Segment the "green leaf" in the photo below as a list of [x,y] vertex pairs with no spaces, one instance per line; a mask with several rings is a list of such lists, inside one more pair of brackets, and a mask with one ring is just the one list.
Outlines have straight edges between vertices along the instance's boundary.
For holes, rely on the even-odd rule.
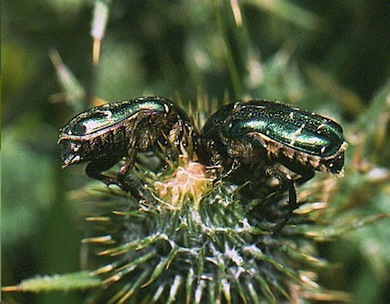
[[101,282],[99,278],[90,274],[89,272],[84,271],[80,272],[65,274],[58,274],[51,276],[38,276],[22,281],[19,285],[6,287],[2,288],[3,291],[33,292],[34,293],[61,291],[66,292],[74,290],[84,290],[94,288],[101,287]]

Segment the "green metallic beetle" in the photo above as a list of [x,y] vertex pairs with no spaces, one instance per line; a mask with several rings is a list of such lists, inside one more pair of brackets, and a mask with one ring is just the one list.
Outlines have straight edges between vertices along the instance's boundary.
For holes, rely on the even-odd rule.
[[[313,177],[315,171],[343,174],[344,154],[347,147],[341,126],[329,119],[314,113],[302,110],[283,103],[264,100],[251,100],[249,101],[238,101],[225,106],[211,116],[201,130],[199,158],[204,164],[213,166],[220,165],[223,169],[222,178],[232,177],[237,170],[242,165],[262,171],[261,176],[273,176],[279,180],[282,188],[289,189],[289,198],[290,212],[286,219],[280,226],[282,227],[288,220],[294,209],[298,207],[294,183],[302,183]],[[301,177],[296,178],[282,170],[283,166]],[[247,180],[251,179],[252,174],[247,174]]]
[[[107,184],[119,184],[126,189],[125,180],[127,175],[136,161],[137,153],[158,149],[162,146],[173,146],[179,149],[181,144],[186,145],[190,137],[197,137],[196,131],[192,126],[192,122],[185,112],[170,101],[161,97],[142,97],[140,98],[111,103],[96,107],[79,114],[69,121],[60,131],[58,142],[61,148],[61,157],[63,161],[63,167],[84,162],[89,162],[86,168],[86,172],[88,176],[102,181]],[[127,160],[121,167],[116,178],[111,178],[101,173],[117,164],[124,156]]]

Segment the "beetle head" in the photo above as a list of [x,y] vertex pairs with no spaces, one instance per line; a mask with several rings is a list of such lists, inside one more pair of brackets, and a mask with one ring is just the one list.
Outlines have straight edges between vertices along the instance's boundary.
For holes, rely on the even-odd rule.
[[344,158],[344,154],[347,147],[347,143],[343,141],[343,143],[339,149],[333,156],[326,158],[321,161],[321,163],[326,169],[326,171],[331,173],[343,175]]
[[70,165],[79,163],[85,161],[83,155],[84,154],[79,152],[81,152],[82,145],[80,142],[76,142],[68,139],[60,138],[58,142],[60,146],[61,150],[61,158],[63,162],[63,164],[62,168],[64,168]]

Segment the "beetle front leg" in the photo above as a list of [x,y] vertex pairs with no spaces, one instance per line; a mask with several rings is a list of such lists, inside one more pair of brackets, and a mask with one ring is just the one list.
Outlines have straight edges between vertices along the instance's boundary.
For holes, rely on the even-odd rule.
[[119,160],[118,158],[102,158],[93,161],[89,163],[86,167],[86,174],[91,178],[93,178],[101,181],[107,185],[114,184],[118,184],[117,180],[101,173],[102,172],[107,170],[114,166]]
[[130,170],[134,165],[134,157],[129,157],[123,165],[121,166],[119,171],[117,175],[117,179],[119,184],[125,188],[127,188],[126,185],[126,179]]
[[226,179],[227,178],[233,173],[240,167],[241,163],[238,159],[233,159],[233,161],[229,168],[230,169],[225,172],[223,172],[220,178],[222,180]]
[[303,166],[298,164],[294,164],[283,162],[282,161],[283,166],[284,166],[291,171],[296,173],[300,175],[300,177],[294,180],[295,184],[300,185],[313,178],[315,174],[315,171],[304,167]]
[[134,165],[136,156],[136,153],[130,153],[129,151],[129,155],[126,160],[124,164],[121,166],[119,171],[117,175],[117,183],[123,191],[130,192],[130,193],[134,198],[141,199],[142,195],[140,187],[140,183],[138,179],[136,178],[138,182],[138,185],[133,183],[132,184],[129,180],[129,174]]
[[293,211],[299,207],[297,203],[297,196],[295,188],[295,180],[289,175],[272,166],[266,169],[267,174],[272,176],[279,180],[281,187],[287,189],[289,194],[288,205],[288,212],[282,222],[276,225],[273,229],[274,233],[279,233],[283,227],[287,224],[293,213]]
[[273,229],[275,233],[279,233],[281,230],[287,223],[291,217],[295,209],[299,208],[299,206],[297,203],[297,196],[293,180],[288,182],[286,182],[287,184],[289,195],[288,206],[289,204],[288,212],[283,220],[283,221],[276,225],[274,229]]

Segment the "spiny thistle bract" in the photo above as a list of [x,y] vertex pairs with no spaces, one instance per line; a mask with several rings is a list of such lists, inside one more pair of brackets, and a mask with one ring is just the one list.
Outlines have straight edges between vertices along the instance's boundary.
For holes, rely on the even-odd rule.
[[[274,303],[293,302],[302,298],[322,299],[331,297],[331,293],[322,289],[316,282],[316,270],[326,267],[327,263],[315,257],[314,237],[300,229],[298,224],[307,225],[312,221],[317,205],[308,203],[294,215],[280,233],[274,233],[272,228],[283,219],[288,211],[286,194],[281,192],[278,187],[259,183],[255,188],[215,179],[218,168],[207,168],[196,161],[196,156],[182,148],[177,159],[166,160],[164,155],[159,155],[160,161],[166,163],[163,169],[153,170],[138,163],[130,178],[137,181],[140,198],[135,198],[117,187],[102,187],[95,191],[88,191],[93,213],[87,219],[96,233],[83,241],[90,248],[96,267],[92,273],[102,279],[105,288],[101,303]],[[256,195],[248,195],[254,191]],[[304,202],[300,197],[300,205]]]

